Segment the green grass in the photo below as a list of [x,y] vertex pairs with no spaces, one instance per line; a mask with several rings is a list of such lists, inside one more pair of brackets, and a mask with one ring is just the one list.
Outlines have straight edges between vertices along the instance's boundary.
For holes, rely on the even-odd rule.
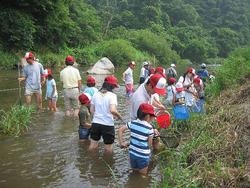
[[20,136],[23,131],[28,129],[28,128],[30,124],[31,116],[34,111],[34,108],[30,107],[20,106],[14,106],[7,112],[1,111],[0,120],[0,132],[4,134],[11,135],[16,137]]

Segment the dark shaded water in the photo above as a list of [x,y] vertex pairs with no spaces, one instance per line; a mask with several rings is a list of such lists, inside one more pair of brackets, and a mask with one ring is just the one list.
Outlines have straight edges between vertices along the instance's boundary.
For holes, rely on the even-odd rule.
[[[0,136],[0,187],[93,187],[114,187],[118,186],[123,187],[152,187],[162,179],[159,172],[159,166],[156,162],[151,164],[149,175],[145,177],[132,173],[129,163],[128,155],[128,151],[120,149],[116,140],[114,146],[114,154],[111,156],[103,156],[102,143],[98,153],[94,154],[90,154],[87,149],[89,144],[85,142],[79,142],[77,130],[78,130],[78,120],[65,119],[63,109],[62,98],[61,96],[58,103],[59,111],[55,113],[49,112],[45,110],[44,112],[35,114],[33,118],[31,128],[19,138],[15,138],[4,136]],[[13,88],[18,87],[16,71],[0,72],[0,90],[8,88]],[[13,91],[0,92],[0,109],[7,109],[18,102],[18,90]],[[123,115],[125,120],[129,118],[129,100],[124,96],[125,90],[124,86],[114,91],[118,96],[119,110]],[[99,83],[102,83],[103,77],[98,77]],[[58,79],[56,79],[58,85],[60,90],[60,84]],[[118,121],[116,127],[120,126]]]

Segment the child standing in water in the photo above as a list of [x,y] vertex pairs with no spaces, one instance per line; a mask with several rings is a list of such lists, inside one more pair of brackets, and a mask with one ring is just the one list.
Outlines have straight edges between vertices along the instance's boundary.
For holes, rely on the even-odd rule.
[[79,112],[79,124],[80,122],[79,129],[79,139],[82,140],[88,140],[89,138],[90,131],[91,125],[90,105],[91,97],[88,93],[83,93],[79,96],[79,100],[81,104],[81,106]]
[[56,83],[52,75],[53,74],[48,74],[48,75],[47,79],[48,78],[46,82],[47,89],[46,94],[46,99],[48,99],[48,104],[49,110],[56,112],[57,110],[56,101],[57,103],[58,95],[57,90]]
[[125,148],[129,146],[124,142],[123,138],[123,134],[128,128],[130,131],[130,142],[129,149],[130,163],[133,170],[137,171],[142,174],[147,174],[151,153],[150,147],[152,147],[154,132],[153,126],[150,124],[153,120],[155,118],[154,107],[151,105],[147,103],[142,103],[139,107],[137,114],[138,119],[130,122],[123,126],[119,128],[118,133],[119,143],[121,147],[121,148]]
[[133,76],[133,71],[135,68],[135,63],[136,62],[133,61],[129,62],[127,70],[123,72],[123,81],[125,82],[126,94],[129,98],[133,93],[134,91],[134,87],[133,83],[134,85]]
[[96,81],[94,77],[92,76],[88,76],[86,82],[87,87],[84,89],[84,93],[88,93],[92,98],[94,94],[98,92],[98,89],[94,86],[96,85]]

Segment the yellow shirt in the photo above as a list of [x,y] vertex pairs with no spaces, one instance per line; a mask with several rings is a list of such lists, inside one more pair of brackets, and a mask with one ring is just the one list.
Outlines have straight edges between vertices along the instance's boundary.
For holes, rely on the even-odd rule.
[[60,73],[60,79],[63,83],[63,88],[66,89],[78,87],[78,81],[82,79],[81,78],[79,70],[72,66],[68,66],[64,68]]

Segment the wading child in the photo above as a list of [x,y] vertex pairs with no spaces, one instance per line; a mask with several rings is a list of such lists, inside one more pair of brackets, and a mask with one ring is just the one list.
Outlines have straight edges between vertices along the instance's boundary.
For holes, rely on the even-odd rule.
[[98,89],[94,86],[96,85],[96,81],[94,77],[92,76],[88,76],[86,82],[87,87],[85,88],[83,93],[88,93],[92,98],[94,94],[98,92]]
[[123,81],[125,82],[126,94],[129,98],[133,93],[134,91],[134,87],[133,82],[134,84],[133,77],[133,71],[135,68],[135,63],[136,62],[132,61],[130,63],[129,61],[128,68],[127,67],[126,71],[124,71],[123,76]]
[[114,117],[119,118],[117,119],[122,119],[122,117],[118,111],[117,110],[117,96],[113,91],[114,88],[118,87],[118,82],[116,78],[112,74],[111,76],[107,76],[104,80],[104,82],[101,89],[94,95],[91,101],[91,112],[93,116],[92,125],[90,133],[91,140],[89,148],[89,150],[92,150],[97,149],[98,145],[98,141],[102,138],[103,138],[105,153],[112,153],[112,150],[115,137],[114,121]]
[[89,138],[90,131],[91,125],[90,105],[91,97],[88,93],[83,93],[79,96],[79,100],[81,104],[81,106],[79,112],[79,124],[80,122],[79,129],[79,139],[82,140],[88,140]]
[[150,124],[155,117],[154,110],[153,106],[147,103],[142,103],[139,107],[137,114],[138,119],[135,120],[128,123],[119,128],[118,133],[119,143],[121,147],[121,148],[125,148],[129,146],[124,142],[123,138],[123,134],[128,128],[130,131],[130,142],[129,149],[130,163],[133,170],[137,171],[142,174],[147,174],[149,163],[150,161],[151,151],[150,147],[152,147],[154,132],[153,126]]
[[48,74],[46,84],[47,88],[46,93],[46,99],[48,100],[48,104],[49,110],[54,111],[54,112],[58,110],[57,109],[56,103],[58,98],[57,87],[56,88],[56,83],[52,75],[53,74]]

